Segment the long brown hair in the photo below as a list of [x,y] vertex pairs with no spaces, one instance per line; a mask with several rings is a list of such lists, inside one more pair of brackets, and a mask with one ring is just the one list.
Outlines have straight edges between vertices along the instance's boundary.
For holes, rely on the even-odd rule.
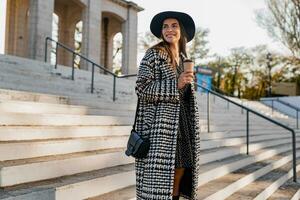
[[[171,51],[169,43],[165,40],[162,34],[161,35],[162,41],[155,45],[150,48],[158,49],[162,51],[165,51],[169,56],[169,61],[173,68],[175,69],[176,65],[175,57]],[[180,38],[178,42],[179,44],[179,55],[182,54],[186,57],[187,57],[186,49],[187,37],[186,31],[185,31],[183,26],[179,20],[176,20],[179,22],[180,32]]]

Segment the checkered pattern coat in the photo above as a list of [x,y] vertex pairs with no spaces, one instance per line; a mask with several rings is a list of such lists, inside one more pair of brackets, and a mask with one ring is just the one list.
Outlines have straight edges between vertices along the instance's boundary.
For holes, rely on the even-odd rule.
[[[140,100],[140,104],[137,116],[137,122],[136,129],[142,136],[149,137],[151,143],[150,150],[147,157],[143,159],[136,159],[135,168],[136,166],[136,178],[137,200],[171,200],[172,196],[175,164],[175,159],[177,132],[179,121],[179,113],[180,109],[179,96],[179,92],[177,86],[177,80],[175,72],[170,65],[168,61],[168,54],[156,49],[149,49],[146,53],[140,64],[138,76],[136,84],[136,92]],[[187,190],[183,192],[184,196],[192,200],[196,200],[196,192],[198,180],[199,158],[200,145],[199,122],[198,112],[193,87],[191,85],[189,98],[190,106],[190,115],[188,120],[191,120],[193,135],[192,139],[193,149],[193,156],[194,164],[191,171],[190,178],[183,184]]]

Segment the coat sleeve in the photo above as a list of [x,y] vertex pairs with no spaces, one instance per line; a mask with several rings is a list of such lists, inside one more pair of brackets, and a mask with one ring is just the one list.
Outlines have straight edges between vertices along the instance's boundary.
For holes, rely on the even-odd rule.
[[155,50],[148,50],[145,55],[140,64],[139,69],[138,75],[136,83],[136,92],[138,97],[142,100],[155,103],[158,102],[179,102],[179,92],[177,86],[177,78],[167,78],[161,79],[159,73],[161,72],[155,72],[155,69],[159,69],[159,63],[159,58]]

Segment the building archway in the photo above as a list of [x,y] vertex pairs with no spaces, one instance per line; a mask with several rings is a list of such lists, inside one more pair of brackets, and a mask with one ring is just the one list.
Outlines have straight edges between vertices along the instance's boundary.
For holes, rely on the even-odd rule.
[[[113,38],[118,33],[122,32],[122,73],[135,73],[137,69],[136,67],[137,47],[137,13],[144,9],[134,3],[121,0],[103,0],[99,1],[77,0],[7,0],[7,5],[5,35],[5,54],[15,55],[37,60],[44,61],[46,52],[46,60],[50,62],[50,58],[52,45],[48,45],[45,51],[45,38],[53,35],[53,25],[52,27],[53,18],[57,18],[57,40],[72,49],[76,49],[76,27],[82,20],[82,34],[81,39],[82,45],[79,52],[84,55],[94,62],[106,67],[108,70],[112,71],[113,59]],[[58,52],[57,63],[62,65],[71,66],[73,59],[73,54],[59,48]],[[80,60],[80,69],[91,70],[91,65]]]
[[113,46],[114,36],[122,31],[122,23],[125,21],[122,18],[114,13],[106,12],[102,12],[102,36],[101,53],[101,63],[104,67],[110,71],[113,71]]
[[114,73],[119,75],[122,74],[122,66],[123,48],[123,36],[121,32],[119,32],[113,36],[113,49],[112,64],[112,68]]
[[[54,13],[56,13],[59,18],[58,23],[58,41],[62,43],[68,47],[74,50],[75,48],[75,44],[76,24],[77,26],[80,21],[82,21],[82,14],[85,6],[78,0],[55,0],[54,9]],[[73,57],[72,53],[69,52],[59,47],[58,52],[58,56],[57,60],[59,64],[67,66],[71,66]]]

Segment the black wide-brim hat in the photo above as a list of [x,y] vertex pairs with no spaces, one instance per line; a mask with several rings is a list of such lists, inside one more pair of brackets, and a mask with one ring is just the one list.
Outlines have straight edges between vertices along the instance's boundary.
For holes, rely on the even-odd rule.
[[172,18],[176,19],[182,24],[187,35],[187,42],[191,41],[193,38],[195,34],[195,24],[191,16],[187,14],[182,12],[172,11],[166,11],[157,14],[154,16],[150,24],[150,29],[153,34],[158,38],[161,38],[162,32],[162,26],[165,19]]

